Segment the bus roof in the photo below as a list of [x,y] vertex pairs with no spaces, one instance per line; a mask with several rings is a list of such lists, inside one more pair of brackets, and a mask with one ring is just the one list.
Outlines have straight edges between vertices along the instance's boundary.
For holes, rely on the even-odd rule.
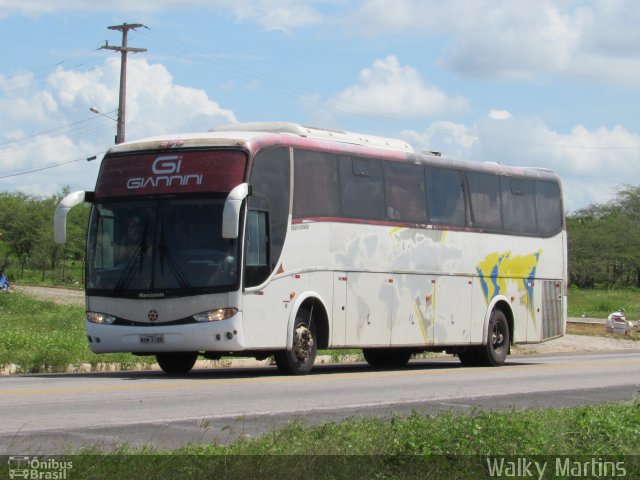
[[[457,160],[443,156],[438,152],[417,152],[407,143],[402,140],[350,132],[306,126],[288,122],[253,122],[221,125],[206,132],[187,133],[146,138],[117,145],[111,148],[108,153],[121,153],[180,148],[217,147],[237,146],[250,149],[273,142],[278,144],[280,140],[298,147],[307,140],[332,143],[367,150],[369,155],[378,150],[384,150],[397,160],[467,169],[537,177],[542,178],[559,177],[552,171],[544,168],[515,166],[508,166],[493,162],[481,162],[466,160]],[[282,138],[288,137],[289,141]]]
[[283,134],[288,134],[315,140],[322,140],[407,153],[413,153],[413,149],[408,143],[401,140],[357,133],[311,127],[285,122],[255,122],[253,123],[240,123],[221,125],[207,132],[180,134],[169,136],[152,137],[117,145],[111,148],[110,152],[115,153],[163,148],[180,147],[199,147],[228,145],[235,140],[242,142],[249,142],[263,138]]
[[316,127],[304,126],[293,123],[285,122],[256,122],[254,123],[230,124],[219,126],[211,130],[214,132],[244,131],[278,133],[288,133],[312,139],[325,140],[362,146],[382,148],[410,153],[414,151],[408,143],[398,139],[389,138],[337,130],[325,129]]

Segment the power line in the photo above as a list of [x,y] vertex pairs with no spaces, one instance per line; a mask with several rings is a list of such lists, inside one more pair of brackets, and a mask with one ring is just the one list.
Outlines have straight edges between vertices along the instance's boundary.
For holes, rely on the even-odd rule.
[[[72,163],[79,162],[85,160],[90,160],[86,157],[82,157],[67,161],[54,164],[52,164],[34,169],[8,174],[0,177],[0,179],[4,179],[19,176],[28,174],[42,171],[54,168]],[[98,154],[106,153],[104,151]],[[88,157],[92,159],[96,157],[94,157]]]
[[[66,129],[89,122],[92,122],[99,118],[93,116],[85,119],[70,123],[62,125],[62,126],[39,132],[23,137],[16,139],[8,140],[0,143],[0,147],[13,144],[18,143],[41,136]],[[114,113],[118,110],[114,110],[105,113],[108,114]]]

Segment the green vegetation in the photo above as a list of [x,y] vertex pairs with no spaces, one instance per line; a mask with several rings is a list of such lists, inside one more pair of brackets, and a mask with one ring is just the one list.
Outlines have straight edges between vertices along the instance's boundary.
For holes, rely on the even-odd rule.
[[595,204],[578,211],[567,218],[569,268],[569,284],[582,288],[640,288],[640,212],[640,186],[620,186],[616,199],[604,204]]
[[15,364],[19,373],[54,372],[66,371],[68,367],[89,364],[95,369],[99,363],[116,363],[123,369],[132,368],[140,363],[156,361],[153,357],[137,357],[130,354],[116,354],[96,355],[91,352],[86,342],[84,320],[84,309],[80,307],[64,306],[49,302],[36,301],[20,293],[2,294],[0,296],[0,368]]
[[568,298],[568,317],[604,318],[621,307],[625,309],[627,320],[636,320],[640,319],[640,289],[608,289],[604,290],[596,289],[580,289],[573,287],[569,289]]
[[541,410],[474,411],[468,414],[451,412],[432,415],[413,414],[386,418],[351,418],[339,423],[326,423],[310,428],[297,421],[255,439],[243,439],[229,445],[193,445],[170,451],[159,451],[152,448],[134,449],[123,447],[118,450],[119,460],[114,462],[114,457],[100,456],[98,451],[86,451],[74,469],[90,468],[91,478],[202,478],[215,471],[218,478],[282,478],[282,472],[302,470],[307,478],[474,478],[488,477],[487,457],[506,456],[513,458],[529,457],[555,464],[555,457],[568,456],[583,462],[616,455],[623,463],[627,478],[635,478],[640,471],[637,456],[637,440],[640,434],[640,399],[622,404]]
[[637,439],[640,432],[640,399],[627,404],[610,405],[606,408],[599,406],[590,406],[568,409],[490,411],[479,410],[469,414],[446,412],[436,416],[413,414],[406,417],[350,419],[340,423],[328,423],[314,427],[307,427],[298,422],[254,440],[237,442],[227,447],[214,445],[192,446],[176,451],[183,454],[202,453],[210,454],[257,455],[268,454],[335,455],[347,452],[354,455],[485,455],[489,454],[512,455],[540,455],[561,454],[588,455],[637,454]]
[[0,193],[0,269],[5,271],[10,282],[15,283],[30,283],[57,284],[69,286],[83,285],[83,266],[85,251],[86,228],[88,221],[89,206],[85,205],[72,209],[67,221],[68,241],[64,247],[53,242],[53,218],[56,206],[68,191],[64,190],[61,194],[50,197],[35,197],[17,193]]

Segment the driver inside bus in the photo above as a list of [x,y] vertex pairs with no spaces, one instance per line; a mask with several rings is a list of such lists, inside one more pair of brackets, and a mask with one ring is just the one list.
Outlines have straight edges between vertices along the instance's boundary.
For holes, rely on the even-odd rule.
[[118,246],[117,253],[117,258],[119,262],[123,262],[127,261],[140,245],[142,241],[143,229],[141,219],[137,216],[132,216],[128,221],[126,234]]

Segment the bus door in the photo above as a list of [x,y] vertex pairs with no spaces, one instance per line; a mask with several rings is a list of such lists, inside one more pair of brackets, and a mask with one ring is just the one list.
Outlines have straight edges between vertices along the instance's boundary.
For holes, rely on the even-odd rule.
[[389,280],[393,276],[389,274],[362,272],[349,272],[347,286],[346,345],[353,346],[385,347],[390,345],[391,337],[391,330],[390,315],[393,289]]

